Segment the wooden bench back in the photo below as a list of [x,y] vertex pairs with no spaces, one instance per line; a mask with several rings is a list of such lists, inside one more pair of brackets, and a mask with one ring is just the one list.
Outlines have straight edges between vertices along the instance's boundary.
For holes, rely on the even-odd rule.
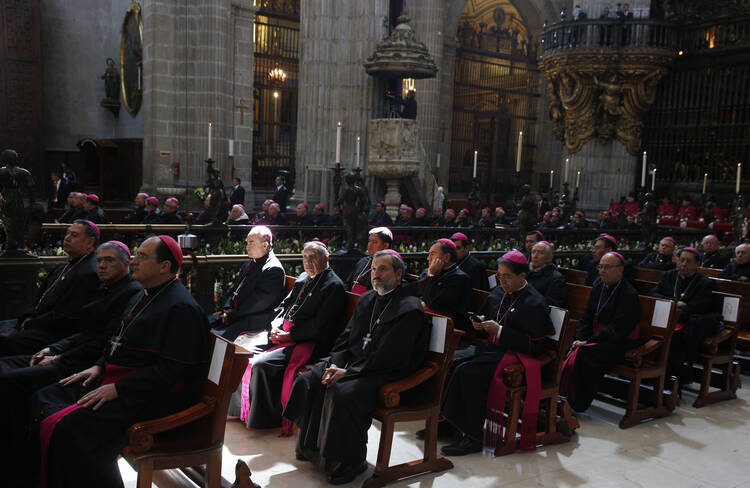
[[[746,297],[750,297],[750,283],[716,278],[712,278],[716,291],[731,295],[738,295],[744,298]],[[750,331],[750,299],[741,300],[741,309],[738,317],[739,329],[745,331]]]
[[292,290],[293,289],[296,282],[296,277],[286,275],[285,280],[285,284],[286,294],[288,295]]
[[543,377],[552,376],[551,380],[553,380],[555,385],[559,384],[562,369],[562,365],[575,333],[575,325],[573,321],[569,320],[569,314],[568,310],[554,306],[550,306],[550,315],[555,331],[555,335],[547,339],[551,342],[550,349],[555,352],[555,358],[546,368],[549,372],[542,370]]
[[731,294],[718,291],[713,291],[714,305],[714,310],[721,313],[725,328],[737,328],[741,323],[744,303],[743,296],[735,294]]
[[488,280],[489,290],[493,290],[497,285],[498,287],[497,276],[497,271],[492,269],[486,269],[487,277],[488,275]]
[[558,271],[563,275],[567,283],[577,284],[584,285],[586,280],[587,274],[585,271],[570,268],[558,267]]
[[633,267],[633,275],[634,279],[638,279],[646,281],[658,282],[663,272],[662,270],[638,267]]
[[472,289],[472,307],[471,311],[478,313],[484,303],[489,296],[490,292],[482,290],[476,289]]
[[569,318],[576,320],[576,321],[580,319],[592,288],[581,284],[566,283],[566,297],[565,304],[569,314]]
[[705,267],[698,267],[698,272],[699,272],[711,278],[717,278],[721,271],[720,269],[711,268]]
[[639,279],[635,279],[632,284],[637,291],[641,295],[648,295],[652,289],[656,287],[658,283],[650,281]]

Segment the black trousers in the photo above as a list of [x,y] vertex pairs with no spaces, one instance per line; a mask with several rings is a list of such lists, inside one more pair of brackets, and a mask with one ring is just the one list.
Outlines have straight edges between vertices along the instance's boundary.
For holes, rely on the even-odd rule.
[[18,322],[16,318],[0,322],[0,357],[14,356],[19,355],[30,355],[35,353],[47,346],[75,332],[67,328],[54,329],[47,327],[35,327],[29,324],[24,330],[20,331],[15,328]]

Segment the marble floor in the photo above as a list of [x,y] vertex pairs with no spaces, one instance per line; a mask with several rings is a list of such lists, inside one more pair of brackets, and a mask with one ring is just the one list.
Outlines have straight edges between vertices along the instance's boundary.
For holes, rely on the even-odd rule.
[[[579,416],[581,427],[569,443],[541,448],[534,452],[495,458],[487,452],[451,459],[456,467],[446,472],[425,475],[389,485],[395,487],[439,488],[444,487],[584,487],[750,487],[750,390],[740,388],[737,399],[697,409],[690,406],[694,397],[688,392],[684,394],[683,403],[672,416],[643,424],[626,430],[619,429],[617,423],[622,411],[597,401],[587,413]],[[294,460],[294,438],[277,438],[277,431],[249,431],[238,421],[228,421],[222,473],[226,479],[234,481],[234,466],[237,458],[247,461],[252,471],[254,481],[262,486],[303,488],[329,486],[325,476],[309,463]],[[413,433],[424,426],[416,422],[398,424],[393,446],[392,464],[420,458],[423,452]],[[368,470],[349,486],[358,487],[372,472],[377,452],[380,424],[374,423],[369,432]],[[135,473],[121,462],[126,488],[135,487]]]

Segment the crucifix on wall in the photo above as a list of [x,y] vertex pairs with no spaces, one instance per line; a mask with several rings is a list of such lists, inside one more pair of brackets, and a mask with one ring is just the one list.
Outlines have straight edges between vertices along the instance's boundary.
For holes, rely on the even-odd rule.
[[252,108],[251,107],[245,104],[245,99],[241,97],[239,105],[234,106],[240,109],[241,115],[241,119],[240,124],[244,124],[244,110],[248,109]]

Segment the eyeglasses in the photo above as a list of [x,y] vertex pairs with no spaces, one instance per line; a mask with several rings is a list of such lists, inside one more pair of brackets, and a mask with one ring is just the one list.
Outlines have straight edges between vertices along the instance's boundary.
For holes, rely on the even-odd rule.
[[603,270],[608,271],[611,269],[617,268],[623,266],[622,264],[614,265],[600,264],[596,266],[598,270]]

